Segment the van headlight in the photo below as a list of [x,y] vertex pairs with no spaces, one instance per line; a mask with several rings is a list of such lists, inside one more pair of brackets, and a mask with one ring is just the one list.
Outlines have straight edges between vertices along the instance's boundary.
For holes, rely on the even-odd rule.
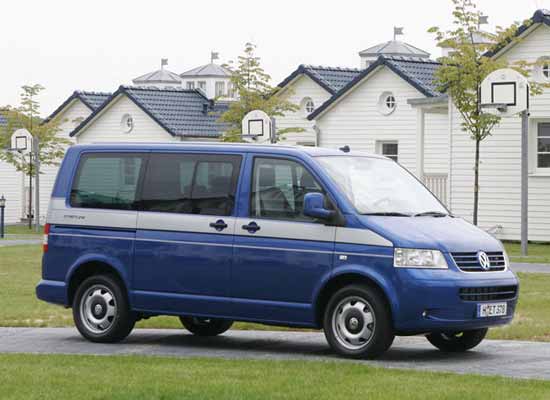
[[418,268],[441,269],[448,269],[448,265],[445,258],[441,252],[437,250],[416,249],[400,248],[394,248],[394,267],[401,268]]

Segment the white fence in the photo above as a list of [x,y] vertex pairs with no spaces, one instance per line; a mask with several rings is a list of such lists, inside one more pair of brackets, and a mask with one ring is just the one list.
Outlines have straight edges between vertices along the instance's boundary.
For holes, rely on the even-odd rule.
[[440,201],[446,205],[448,205],[447,187],[447,183],[448,175],[446,174],[424,174],[424,183],[428,188]]

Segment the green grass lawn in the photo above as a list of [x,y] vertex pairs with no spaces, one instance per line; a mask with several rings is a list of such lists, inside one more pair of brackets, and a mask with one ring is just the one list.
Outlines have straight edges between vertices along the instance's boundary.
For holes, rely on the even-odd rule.
[[[41,266],[41,246],[15,246],[11,247],[0,248],[0,303],[2,307],[0,314],[0,326],[46,326],[50,327],[69,326],[73,325],[71,311],[66,309],[37,300],[34,292],[36,283],[40,280]],[[504,327],[492,329],[489,337],[496,339],[508,339],[550,341],[550,274],[520,274],[521,286],[521,295],[515,318],[512,324]],[[138,322],[138,327],[161,328],[181,328],[179,321],[176,317],[157,317]],[[271,330],[279,328],[249,323],[237,323],[234,327],[240,329],[264,329]]]
[[272,361],[201,359],[184,359],[136,356],[75,356],[53,355],[0,355],[0,386],[3,399],[22,399],[59,400],[79,398],[94,399],[202,399],[314,399],[318,400],[361,399],[483,399],[488,400],[527,399],[547,399],[550,392],[550,382],[531,380],[516,380],[508,378],[384,369],[351,363],[300,361]]
[[41,237],[43,233],[43,227],[41,227],[39,232],[36,232],[34,225],[30,230],[27,225],[7,225],[4,232],[7,236],[3,239],[21,239],[30,238]]
[[536,263],[550,264],[550,244],[544,244],[530,243],[528,247],[528,257],[521,257],[521,250],[520,243],[514,242],[505,242],[504,244],[511,261],[519,262]]

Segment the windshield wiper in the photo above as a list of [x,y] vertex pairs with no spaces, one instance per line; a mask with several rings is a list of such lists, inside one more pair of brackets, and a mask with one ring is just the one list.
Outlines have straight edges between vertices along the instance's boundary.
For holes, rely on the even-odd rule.
[[411,215],[409,214],[397,212],[370,212],[368,213],[363,213],[360,215],[365,215],[382,216],[386,216],[405,217],[411,217]]
[[414,217],[430,216],[437,217],[443,217],[450,216],[450,214],[445,213],[437,211],[426,211],[428,212],[423,212],[415,214]]

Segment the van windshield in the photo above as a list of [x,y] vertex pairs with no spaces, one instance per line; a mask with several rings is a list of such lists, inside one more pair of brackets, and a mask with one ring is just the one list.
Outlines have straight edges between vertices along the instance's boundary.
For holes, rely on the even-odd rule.
[[393,216],[416,216],[420,215],[443,216],[449,214],[445,208],[412,174],[395,162],[388,159],[354,156],[325,156],[316,158],[334,181],[345,194],[360,214],[375,214]]

